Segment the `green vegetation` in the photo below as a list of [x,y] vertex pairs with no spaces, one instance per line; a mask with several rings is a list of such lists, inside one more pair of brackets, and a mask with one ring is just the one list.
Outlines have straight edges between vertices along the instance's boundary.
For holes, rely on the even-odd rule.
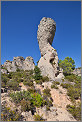
[[52,86],[51,84],[51,88],[59,89],[58,88],[58,86],[56,86],[60,84],[60,83],[56,81],[53,81]]
[[15,103],[17,104],[21,102],[21,100],[25,99],[27,102],[27,100],[31,100],[31,96],[29,91],[21,91],[19,92],[18,92],[14,93],[16,92],[10,93],[10,96]]
[[40,69],[38,66],[35,66],[34,71],[34,78],[36,83],[41,85],[43,82],[48,82],[49,80],[49,78],[47,76],[43,77],[42,77]]
[[35,116],[34,114],[34,120],[37,121],[45,121],[42,116],[38,115],[37,113]]
[[31,110],[31,106],[32,108],[31,103],[30,101],[23,100],[22,99],[20,103],[21,107],[21,111],[25,111],[24,112]]
[[15,110],[12,111],[9,107],[6,107],[2,106],[1,113],[1,121],[21,121],[22,119],[21,115]]
[[62,68],[65,75],[69,74],[73,71],[75,67],[75,63],[73,59],[71,57],[67,57],[63,60],[59,60],[59,67],[61,67]]
[[34,106],[39,107],[42,105],[43,100],[40,94],[38,93],[33,93],[35,94],[31,94],[32,99],[31,102],[32,102]]
[[40,85],[44,82],[48,82],[49,80],[49,79],[46,75],[45,77],[41,77],[41,79],[39,80],[35,80],[36,84],[40,84]]
[[[69,83],[61,83],[61,85],[62,87],[67,89],[67,95],[70,96],[70,97],[73,102],[77,99],[81,99],[81,77],[79,76],[77,76],[73,74],[70,75],[65,77],[65,79],[66,79],[70,82]],[[74,82],[74,85],[70,84],[71,81],[72,82]]]
[[72,114],[77,121],[80,121],[81,119],[81,103],[78,103],[78,106],[74,105],[68,105],[66,106],[68,111]]
[[7,81],[8,83],[9,79],[7,74],[1,74],[1,86],[5,88],[7,85]]
[[47,86],[47,88],[43,90],[43,95],[47,95],[47,97],[50,97],[51,95],[50,90]]
[[40,80],[42,78],[41,73],[41,72],[38,66],[35,66],[34,71],[35,74],[34,77],[35,80]]
[[70,82],[76,82],[74,83],[79,82],[80,79],[81,81],[81,77],[79,76],[73,75],[75,74],[71,74],[67,76],[65,76],[65,80],[66,79]]
[[13,80],[12,80],[8,82],[7,85],[8,89],[16,91],[17,90],[19,90],[19,83]]
[[33,86],[33,80],[32,80],[28,78],[26,79],[24,79],[23,83],[24,85]]
[[[10,93],[10,96],[12,99],[16,104],[20,104],[21,102],[21,109],[25,111],[28,110],[29,110],[34,106],[38,107],[42,106],[43,102],[43,99],[40,94],[35,92],[33,94],[31,91],[31,93],[28,91],[22,91],[18,92],[14,93],[16,92],[12,93]],[[23,105],[23,103],[24,103],[24,104]],[[25,106],[26,106],[26,107],[25,108]]]
[[8,89],[13,90],[18,90],[19,88],[19,83],[22,82],[23,82],[24,85],[33,86],[34,85],[33,82],[33,70],[31,70],[27,71],[29,70],[24,71],[19,69],[15,72],[11,72],[8,74],[1,74],[1,86],[5,88],[6,87],[8,87]]
[[47,88],[43,90],[43,100],[44,98],[43,102],[43,106],[46,105],[46,109],[49,110],[50,110],[50,106],[52,106],[52,103],[50,90],[51,89]]
[[72,86],[73,85],[71,85],[67,83],[61,83],[61,85],[62,87],[67,89]]

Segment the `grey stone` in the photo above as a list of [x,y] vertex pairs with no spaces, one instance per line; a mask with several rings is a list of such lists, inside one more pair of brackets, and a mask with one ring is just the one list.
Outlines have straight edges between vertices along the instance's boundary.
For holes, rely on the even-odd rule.
[[[58,68],[59,70],[58,61],[58,57],[56,49],[55,49],[51,46],[53,41],[54,36],[56,31],[56,23],[53,19],[49,18],[43,17],[38,26],[37,37],[38,41],[41,54],[41,57],[38,63],[38,66],[41,70],[41,72],[43,76],[47,76],[51,79],[54,80],[55,78],[56,76],[57,78],[56,74],[60,74],[57,72],[59,72]],[[61,76],[62,78],[62,75]]]
[[[14,72],[18,69],[25,70],[33,70],[35,66],[33,59],[33,58],[29,56],[28,58],[27,56],[25,60],[22,56],[17,56],[19,57],[15,57],[14,56],[13,61],[6,60],[6,62],[2,65],[10,72]],[[7,72],[5,71],[4,71],[5,73]],[[3,68],[2,71],[3,73]]]

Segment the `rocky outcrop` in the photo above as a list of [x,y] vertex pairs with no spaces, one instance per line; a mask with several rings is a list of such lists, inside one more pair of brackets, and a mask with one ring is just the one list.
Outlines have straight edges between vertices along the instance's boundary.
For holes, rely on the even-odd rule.
[[[8,72],[15,72],[17,69],[21,69],[21,70],[33,70],[35,66],[34,61],[33,61],[33,58],[29,56],[29,57],[26,57],[26,59],[23,58],[23,57],[19,56],[18,57],[15,57],[13,58],[13,61],[6,60],[6,62],[3,64],[3,66],[5,69],[2,69],[2,71],[0,72],[5,73],[6,71],[5,69],[7,69],[8,70]],[[3,72],[3,70],[5,70],[5,71]]]
[[40,22],[39,27],[38,25],[37,37],[38,41],[41,54],[41,57],[38,63],[38,66],[41,70],[43,76],[47,76],[52,79],[54,80],[57,75],[59,75],[59,69],[60,71],[58,64],[58,57],[56,49],[55,49],[51,46],[52,44],[56,29],[56,25],[55,21],[50,18],[43,17],[41,21]]
[[76,75],[81,76],[81,68],[75,68],[72,73]]

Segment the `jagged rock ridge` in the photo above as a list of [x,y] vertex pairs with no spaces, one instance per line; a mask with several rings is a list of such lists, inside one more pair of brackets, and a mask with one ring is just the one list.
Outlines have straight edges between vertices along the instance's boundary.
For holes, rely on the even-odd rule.
[[[1,66],[4,67],[9,71],[7,72],[14,72],[18,69],[16,68],[23,70],[33,70],[35,66],[33,58],[31,56],[27,57],[26,58],[25,60],[22,56],[17,56],[19,57],[15,57],[14,56],[13,61],[6,60],[6,62]],[[6,73],[6,70],[5,69],[1,69],[2,74],[3,73]]]

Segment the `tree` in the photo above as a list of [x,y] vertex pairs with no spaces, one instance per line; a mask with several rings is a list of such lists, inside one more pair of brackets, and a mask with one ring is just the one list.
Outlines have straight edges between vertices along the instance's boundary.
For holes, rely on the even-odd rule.
[[67,57],[63,60],[59,60],[59,68],[60,66],[63,70],[64,74],[70,74],[75,68],[75,64],[74,60],[70,57]]
[[35,66],[34,71],[35,74],[34,77],[35,80],[38,80],[42,79],[40,68],[37,66]]

